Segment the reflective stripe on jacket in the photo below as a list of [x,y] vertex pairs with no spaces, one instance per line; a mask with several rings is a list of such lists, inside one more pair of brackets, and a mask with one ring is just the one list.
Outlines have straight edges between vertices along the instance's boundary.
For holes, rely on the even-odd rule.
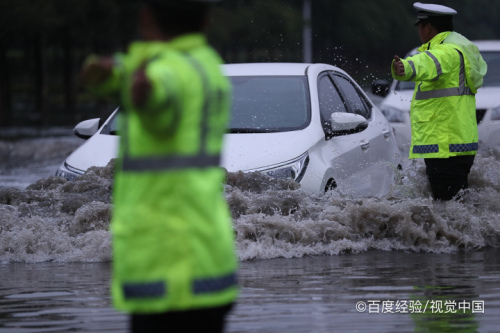
[[[120,57],[121,70],[115,72],[121,79],[112,78],[109,82],[120,82],[119,88],[124,111],[119,120],[121,140],[113,193],[114,209],[112,222],[113,248],[113,272],[112,293],[115,306],[119,309],[136,313],[150,313],[218,306],[233,302],[237,294],[236,261],[234,246],[234,236],[228,208],[222,193],[225,172],[218,167],[223,137],[229,114],[230,85],[220,71],[221,58],[207,45],[203,35],[194,34],[179,37],[167,43],[151,42],[139,42],[132,44],[127,54]],[[133,74],[142,67],[153,88],[146,105],[140,109],[135,108],[130,101],[130,90]]]
[[476,46],[462,36],[454,32],[444,32],[437,35],[429,42],[419,48],[420,53],[402,60],[405,67],[405,76],[396,76],[392,67],[392,74],[395,79],[416,82],[410,113],[411,119],[412,137],[409,158],[444,158],[461,155],[475,155],[478,148],[478,140],[475,101],[475,93],[482,84],[482,78],[486,72],[486,65]]

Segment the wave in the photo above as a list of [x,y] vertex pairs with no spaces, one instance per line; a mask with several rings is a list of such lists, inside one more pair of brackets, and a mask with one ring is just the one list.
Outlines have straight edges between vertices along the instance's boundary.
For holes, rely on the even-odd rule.
[[[441,202],[432,200],[422,161],[408,161],[398,175],[396,184],[388,195],[381,198],[355,198],[337,190],[322,194],[313,194],[304,191],[293,181],[275,180],[258,173],[229,173],[223,189],[232,214],[239,260],[301,257],[317,255],[335,255],[364,252],[370,249],[446,253],[500,246],[500,178],[499,157],[487,151],[480,151],[469,177],[470,188],[462,194],[459,200]],[[111,260],[111,245],[109,227],[112,211],[111,194],[113,174],[113,160],[106,167],[89,169],[83,176],[73,181],[52,177],[40,179],[24,189],[12,188],[0,188],[0,262],[102,262]]]

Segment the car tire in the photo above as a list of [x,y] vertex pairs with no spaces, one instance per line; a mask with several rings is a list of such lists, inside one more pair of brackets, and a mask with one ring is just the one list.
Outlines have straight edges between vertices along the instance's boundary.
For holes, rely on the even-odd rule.
[[325,187],[324,193],[325,191],[325,193],[329,191],[334,190],[337,186],[337,184],[335,180],[333,179],[329,179]]

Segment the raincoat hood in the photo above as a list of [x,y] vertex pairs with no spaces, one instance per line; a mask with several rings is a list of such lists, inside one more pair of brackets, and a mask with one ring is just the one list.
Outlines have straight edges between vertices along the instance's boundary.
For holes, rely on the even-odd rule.
[[437,45],[441,43],[447,43],[452,44],[459,48],[459,49],[464,56],[467,84],[473,93],[477,93],[477,89],[481,87],[483,83],[483,78],[487,71],[487,65],[480,53],[478,47],[462,35],[456,32],[442,32],[434,37],[431,41],[422,45],[418,50],[419,52],[423,52],[429,49],[431,45]]
[[477,46],[471,42],[466,38],[460,34],[453,31],[445,40],[444,42],[453,44],[458,46],[462,52],[465,56],[466,75],[469,86],[474,93],[476,93],[478,88],[482,86],[483,82],[483,78],[487,71],[487,64],[483,59],[479,51]]

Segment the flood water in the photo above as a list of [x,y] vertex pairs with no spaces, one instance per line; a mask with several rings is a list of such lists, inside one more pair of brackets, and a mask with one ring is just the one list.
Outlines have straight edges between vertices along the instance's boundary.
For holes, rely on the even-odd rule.
[[[241,295],[228,320],[227,332],[499,332],[500,316],[500,158],[486,149],[479,153],[470,176],[470,191],[458,202],[435,202],[431,199],[422,162],[407,161],[391,193],[382,198],[353,198],[337,191],[320,195],[304,192],[289,183],[272,181],[258,174],[243,175],[229,174],[225,192],[233,217],[240,267]],[[113,166],[92,169],[84,176],[71,183],[51,176],[66,156],[83,141],[69,136],[0,140],[0,332],[127,332],[127,317],[112,308],[109,293],[111,250],[109,228]]]

